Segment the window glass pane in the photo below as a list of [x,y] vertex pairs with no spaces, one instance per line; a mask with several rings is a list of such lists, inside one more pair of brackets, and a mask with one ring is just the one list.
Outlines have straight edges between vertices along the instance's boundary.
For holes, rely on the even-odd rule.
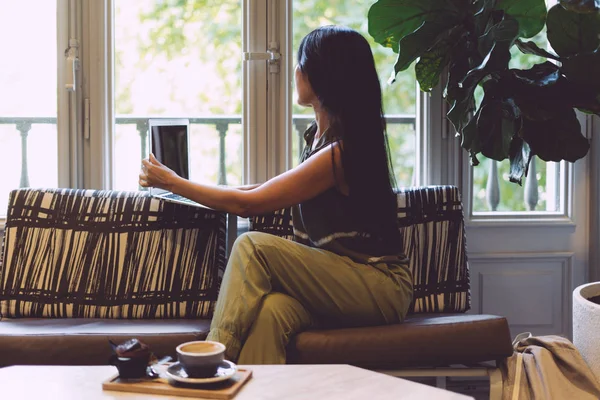
[[[536,157],[530,162],[530,170],[527,178],[523,178],[523,186],[509,182],[509,160],[498,162],[488,159],[479,153],[480,166],[472,167],[473,185],[473,213],[482,215],[491,212],[499,213],[538,212],[562,212],[561,189],[563,180],[561,180],[561,165],[553,162],[546,162]],[[544,63],[546,59],[533,55],[524,54],[514,45],[511,50],[512,57],[509,66],[510,68],[529,69],[535,64]],[[540,48],[550,48],[546,39],[546,28],[530,40],[534,41]],[[483,90],[478,86],[475,96],[479,105],[483,97]]]
[[57,113],[57,6],[55,0],[38,0],[22,1],[0,0],[0,52],[2,59],[0,63],[0,145],[0,217],[6,214],[9,191],[19,187],[58,187],[58,168],[56,119]]
[[473,169],[474,190],[473,195],[473,210],[480,213],[495,212],[501,213],[531,211],[556,212],[560,211],[561,166],[557,163],[544,161],[536,157],[531,161],[528,177],[523,179],[523,187],[509,182],[509,160],[498,162],[484,157],[480,157],[481,164]]
[[241,183],[242,170],[241,85],[241,9],[239,0],[180,2],[158,2],[154,0],[115,0],[115,165],[115,188],[125,190],[137,190],[141,158],[148,157],[147,138],[147,122],[149,118],[190,118],[190,178],[198,182],[236,185]]
[[[350,0],[293,0],[293,50],[297,51],[302,38],[312,30],[321,26],[333,24],[348,26],[360,32],[370,42],[382,86],[384,109],[387,119],[388,138],[394,170],[398,186],[409,186],[413,184],[413,180],[415,161],[415,137],[416,83],[413,67],[397,75],[396,82],[392,85],[386,84],[395,64],[396,55],[392,50],[375,43],[368,33],[367,15],[371,2],[358,2]],[[293,135],[298,135],[293,138],[293,152],[296,166],[304,142],[302,136],[307,125],[313,118],[314,114],[311,108],[301,107],[294,103],[293,112]],[[294,52],[294,66],[297,60]]]

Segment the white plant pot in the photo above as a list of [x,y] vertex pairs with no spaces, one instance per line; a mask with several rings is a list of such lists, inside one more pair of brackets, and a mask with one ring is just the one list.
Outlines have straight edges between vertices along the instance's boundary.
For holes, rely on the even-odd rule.
[[590,368],[599,382],[600,380],[600,305],[587,300],[595,296],[600,296],[600,282],[593,282],[577,287],[573,293],[573,343],[579,351]]

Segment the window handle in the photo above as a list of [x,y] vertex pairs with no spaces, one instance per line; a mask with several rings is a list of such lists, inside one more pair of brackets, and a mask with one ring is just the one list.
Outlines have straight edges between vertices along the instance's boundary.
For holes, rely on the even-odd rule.
[[276,43],[271,43],[271,47],[265,52],[243,52],[243,61],[267,61],[269,65],[269,71],[272,73],[279,73],[279,68],[281,56],[278,47]]
[[76,90],[76,81],[77,71],[79,68],[79,60],[77,56],[78,42],[76,39],[70,39],[69,43],[69,47],[65,51],[66,62],[65,71],[65,86],[66,90],[72,92]]

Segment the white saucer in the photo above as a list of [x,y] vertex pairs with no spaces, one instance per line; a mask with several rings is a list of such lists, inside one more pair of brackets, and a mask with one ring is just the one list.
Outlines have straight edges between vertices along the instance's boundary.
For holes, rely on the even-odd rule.
[[178,361],[168,367],[165,372],[168,377],[178,382],[196,384],[214,383],[226,380],[234,376],[237,370],[237,366],[233,363],[225,359],[219,366],[215,375],[207,378],[193,378],[189,377],[182,365]]

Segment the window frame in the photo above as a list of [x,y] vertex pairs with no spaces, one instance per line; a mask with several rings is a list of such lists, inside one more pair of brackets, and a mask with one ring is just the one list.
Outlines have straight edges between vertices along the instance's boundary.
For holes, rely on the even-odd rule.
[[[298,155],[293,153],[293,142],[299,139],[293,125],[294,83],[294,70],[296,62],[296,51],[293,47],[293,0],[271,0],[279,9],[278,13],[279,41],[281,46],[282,62],[281,74],[278,81],[280,101],[275,103],[280,105],[279,109],[270,107],[269,112],[279,116],[279,123],[276,129],[286,134],[277,136],[277,131],[272,131],[275,136],[271,139],[274,144],[269,149],[271,154],[282,155],[276,163],[278,169],[272,168],[271,171],[277,171],[276,175],[272,173],[268,176],[272,177],[293,167]],[[446,183],[447,177],[438,173],[438,169],[448,171],[446,167],[442,168],[439,162],[430,163],[439,160],[432,155],[437,151],[429,144],[438,142],[431,139],[431,132],[441,128],[445,123],[445,114],[436,114],[443,106],[442,92],[441,85],[433,89],[431,93],[422,92],[415,81],[416,98],[415,111],[415,173],[413,185],[419,186],[437,183]],[[276,22],[271,21],[270,26],[274,26]],[[385,79],[381,75],[379,79]],[[271,93],[271,85],[268,92]],[[453,178],[451,182],[457,182]]]
[[[114,0],[84,0],[84,8],[83,25],[87,27],[84,33],[86,53],[84,70],[86,85],[84,89],[84,101],[89,101],[90,130],[83,147],[84,169],[84,186],[99,189],[112,189],[115,181],[114,155],[115,151],[114,99]],[[265,61],[244,61],[242,65],[242,111],[243,141],[242,178],[243,184],[265,182],[271,175],[268,164],[269,160],[268,155],[274,153],[270,148],[277,142],[269,132],[270,128],[268,118],[269,97],[263,88],[267,87],[268,69]],[[267,45],[267,10],[268,2],[276,3],[276,0],[241,0],[242,12],[242,52],[263,52]]]
[[[478,227],[511,227],[524,225],[541,227],[546,226],[576,226],[573,207],[573,194],[575,182],[576,168],[573,164],[562,161],[557,164],[560,180],[558,189],[560,198],[559,211],[545,211],[481,212],[474,212],[473,207],[473,168],[482,168],[482,166],[474,167],[470,165],[470,160],[465,151],[458,146],[459,150],[466,155],[460,160],[462,172],[461,190],[465,212],[465,222],[467,226]],[[578,113],[583,132],[586,133],[586,137],[591,138],[587,125],[589,119]],[[556,4],[558,0],[545,0],[547,8]]]
[[[77,117],[79,100],[81,93],[81,70],[77,71],[76,83],[78,84],[76,92],[68,92],[65,87],[67,78],[67,62],[64,50],[68,48],[70,38],[77,40],[81,46],[81,32],[79,22],[80,0],[56,0],[56,17],[57,63],[56,67],[57,79],[57,112],[56,117],[58,164],[58,186],[63,187],[77,187],[80,177],[80,159],[81,153],[77,151],[79,141],[79,134],[77,129],[78,123]],[[0,214],[0,239],[5,228],[6,222],[5,209]]]
[[587,115],[586,131],[589,137],[597,140],[591,140],[589,171],[590,171],[589,182],[589,188],[590,192],[589,201],[589,241],[590,245],[589,264],[589,277],[590,281],[596,281],[600,280],[600,246],[596,245],[600,242],[600,141],[597,139],[600,138],[600,117],[596,115]]
[[[243,166],[242,184],[261,183],[290,169],[296,156],[292,151],[293,140],[297,139],[292,122],[293,84],[295,53],[292,46],[293,32],[293,0],[241,0],[242,12],[242,52],[264,52],[270,45],[277,44],[281,56],[278,73],[270,73],[268,62],[260,60],[242,62],[242,82]],[[114,36],[113,17],[115,0],[75,0],[83,2],[82,26],[86,27],[83,33],[83,68],[84,82],[82,102],[89,105],[89,133],[83,132],[82,187],[98,189],[112,189],[114,182],[114,81]],[[416,160],[414,184],[418,186],[434,184],[458,184],[459,169],[455,167],[458,154],[456,140],[449,140],[449,127],[445,115],[446,105],[442,97],[441,84],[429,94],[420,91],[417,84],[416,111]],[[432,135],[431,132],[442,132],[442,135]]]
[[517,226],[521,225],[534,226],[575,226],[573,215],[572,198],[574,175],[574,167],[563,161],[559,164],[560,176],[560,210],[555,212],[549,211],[537,211],[491,212],[474,212],[473,207],[473,168],[482,168],[482,166],[471,167],[468,157],[464,157],[463,163],[464,177],[463,190],[462,191],[466,214],[465,219],[467,226],[488,227]]

